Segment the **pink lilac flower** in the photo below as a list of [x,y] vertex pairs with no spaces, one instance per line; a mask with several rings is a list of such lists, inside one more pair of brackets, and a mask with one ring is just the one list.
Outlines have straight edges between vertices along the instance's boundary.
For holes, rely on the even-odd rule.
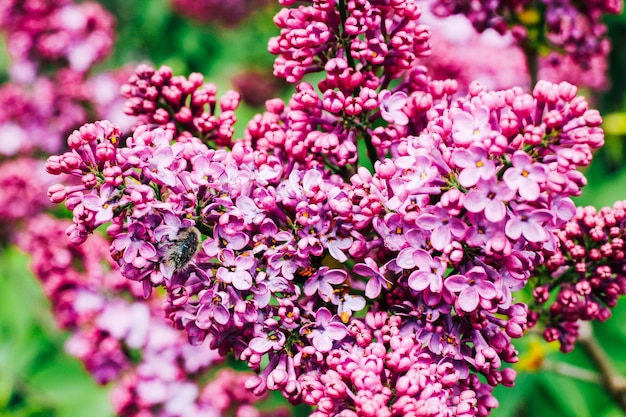
[[311,276],[304,284],[304,293],[309,296],[314,294],[317,292],[322,299],[328,301],[330,300],[334,290],[331,284],[339,285],[346,281],[347,275],[344,271],[335,269],[331,270],[327,267],[322,267]]
[[[297,84],[289,100],[268,100],[264,112],[251,118],[240,141],[232,141],[239,95],[231,91],[218,99],[215,87],[198,74],[173,76],[171,69],[140,66],[122,89],[127,114],[136,117],[137,129],[125,139],[120,128],[102,120],[77,130],[68,137],[69,152],[48,159],[48,172],[75,177],[79,186],[53,185],[50,197],[74,211],[69,236],[79,244],[96,229],[96,215],[106,202],[89,211],[82,200],[106,195],[110,186],[125,203],[115,208],[106,231],[113,241],[110,251],[121,273],[131,281],[141,281],[141,294],[151,298],[153,286],[166,293],[165,315],[193,344],[233,355],[256,373],[245,385],[255,396],[276,389],[292,402],[316,405],[315,415],[407,415],[418,410],[448,415],[462,414],[486,416],[495,405],[490,386],[512,384],[515,374],[502,366],[519,360],[513,343],[534,319],[525,306],[513,303],[513,292],[524,287],[549,256],[558,250],[558,232],[572,214],[570,197],[578,194],[586,179],[575,170],[590,163],[592,150],[602,145],[601,119],[571,85],[539,82],[530,94],[517,87],[495,92],[475,82],[462,89],[455,80],[433,80],[416,61],[430,52],[428,27],[419,23],[420,9],[414,0],[388,3],[314,1],[281,10],[275,19],[281,33],[270,41],[270,50],[276,54],[275,74]],[[123,395],[174,410],[197,410],[190,400],[194,388],[179,380],[161,378],[171,367],[136,373]],[[163,274],[169,246],[183,225],[197,229],[195,243],[205,240],[191,267]],[[589,293],[585,282],[576,289],[566,288],[557,301],[559,308],[573,310],[576,292]],[[603,243],[600,256],[620,251],[620,241]],[[317,86],[300,80],[309,72],[324,71]],[[571,338],[573,333],[550,329],[549,337]],[[589,317],[605,317],[591,306],[582,313]],[[595,271],[601,279],[609,276],[605,265]],[[546,176],[525,178],[538,167]],[[129,410],[134,401],[120,401],[120,409]],[[607,283],[606,291],[616,295],[615,283]],[[167,396],[180,391],[180,403]],[[600,241],[603,230],[590,232]]]
[[240,290],[246,290],[251,288],[252,284],[253,278],[249,271],[255,264],[254,259],[250,256],[240,255],[236,257],[234,251],[230,249],[226,249],[221,252],[220,259],[223,266],[218,269],[216,276],[218,279],[225,283],[231,284],[236,288]]
[[489,122],[489,109],[484,106],[480,106],[472,108],[471,112],[462,111],[455,114],[453,118],[453,137],[455,144],[464,147],[468,147],[474,143],[480,144],[487,139],[492,132]]
[[474,189],[468,193],[463,202],[464,207],[469,211],[473,213],[483,213],[486,218],[491,222],[498,222],[505,219],[506,213],[506,203],[512,200],[515,195],[515,191],[510,188],[506,183],[498,182],[493,177],[489,180],[480,180]]
[[454,164],[461,169],[458,179],[460,184],[465,187],[472,187],[480,180],[491,180],[495,175],[495,162],[489,158],[486,150],[481,146],[473,145],[466,149],[458,149],[454,151],[451,159]]
[[399,91],[392,94],[389,90],[383,90],[380,94],[379,99],[380,103],[381,115],[383,119],[390,123],[394,123],[401,126],[406,126],[409,122],[408,116],[402,111],[407,102],[407,96],[405,92]]
[[453,238],[458,239],[462,239],[468,227],[457,218],[452,216],[445,210],[439,207],[435,207],[430,210],[418,216],[416,220],[418,225],[428,230],[433,230],[430,239],[434,248],[438,250],[442,250],[451,242]]
[[547,210],[536,209],[530,206],[524,205],[518,205],[513,211],[513,216],[507,221],[505,229],[506,235],[512,239],[518,239],[522,236],[530,242],[541,242],[546,240],[548,234],[544,227],[552,220],[553,215]]
[[385,271],[385,267],[379,268],[373,259],[369,257],[364,259],[364,263],[356,264],[353,268],[353,272],[362,276],[369,278],[365,289],[366,297],[373,299],[378,297],[382,289],[388,290],[391,286],[392,283],[384,276]]
[[519,193],[521,197],[530,202],[535,201],[539,196],[542,186],[547,179],[547,173],[544,165],[537,163],[532,163],[531,158],[524,152],[518,151],[512,156],[511,161],[514,166],[503,174],[503,179],[508,186]]
[[470,313],[476,310],[482,300],[490,300],[496,297],[498,291],[493,283],[492,283],[482,267],[477,266],[465,272],[463,275],[458,275],[448,276],[445,280],[445,287],[453,293],[458,293],[457,302],[461,310]]
[[315,321],[301,328],[300,333],[311,339],[313,345],[319,352],[327,352],[331,350],[333,346],[333,341],[335,341],[343,339],[347,333],[345,325],[339,322],[333,320],[332,315],[328,309],[324,308],[320,308],[315,315]]

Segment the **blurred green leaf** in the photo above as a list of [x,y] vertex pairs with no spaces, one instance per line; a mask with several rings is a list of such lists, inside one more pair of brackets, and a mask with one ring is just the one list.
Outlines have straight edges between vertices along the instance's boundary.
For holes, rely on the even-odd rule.
[[499,386],[494,389],[494,396],[499,400],[499,407],[492,412],[491,417],[511,417],[517,415],[520,410],[523,410],[525,403],[532,400],[532,396],[534,392],[535,383],[533,374],[525,373],[520,373],[516,379],[514,387],[509,387]]
[[545,392],[551,402],[560,412],[559,414],[572,417],[587,417],[591,415],[588,407],[581,394],[581,388],[579,384],[571,379],[557,375],[545,373],[537,373],[537,380],[546,391]]
[[44,297],[40,285],[30,272],[28,266],[28,255],[19,251],[13,246],[0,251],[0,284],[4,290],[0,294],[0,347],[0,416],[48,417],[52,416],[61,417],[109,417],[113,415],[106,389],[98,386],[77,360],[66,355],[63,350],[64,335],[56,328],[52,319],[48,300]]

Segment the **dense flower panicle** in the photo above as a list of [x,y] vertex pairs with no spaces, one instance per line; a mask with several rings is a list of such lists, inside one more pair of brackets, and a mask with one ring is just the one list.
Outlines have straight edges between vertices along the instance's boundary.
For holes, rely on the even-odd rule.
[[114,18],[99,3],[87,2],[76,4],[68,0],[57,0],[44,2],[33,0],[7,0],[0,7],[0,30],[6,31],[8,51],[14,60],[11,69],[12,76],[18,81],[31,81],[42,66],[51,64],[69,68],[75,71],[84,73],[109,54],[114,42]]
[[[231,150],[209,150],[197,137],[182,135],[173,141],[172,132],[142,126],[123,142],[120,129],[105,121],[83,126],[67,139],[71,152],[48,159],[48,172],[81,177],[81,186],[54,188],[74,214],[74,223],[66,232],[78,244],[99,226],[110,221],[111,252],[125,277],[142,283],[146,297],[154,284],[166,287],[168,294],[167,314],[177,327],[184,328],[193,344],[206,343],[224,354],[231,350],[260,374],[246,383],[255,394],[277,389],[293,401],[306,400],[301,378],[331,370],[322,356],[345,344],[353,314],[363,309],[368,299],[383,300],[395,317],[412,317],[404,327],[415,332],[421,351],[434,361],[449,360],[459,372],[458,384],[470,384],[471,375],[483,374],[491,385],[513,382],[502,374],[501,364],[518,360],[510,339],[520,337],[526,326],[526,308],[512,301],[512,292],[523,287],[535,265],[558,246],[553,233],[575,214],[570,196],[578,194],[585,180],[574,170],[589,163],[590,151],[603,143],[599,118],[569,84],[543,83],[531,95],[515,89],[491,93],[474,84],[467,97],[451,100],[444,93],[435,97],[423,120],[409,103],[406,130],[417,132],[390,143],[393,159],[377,160],[373,176],[360,170],[347,180],[322,168],[324,160],[298,160],[280,147],[271,149],[260,141],[236,142]],[[205,235],[200,250],[185,267],[167,268],[169,252],[181,242],[180,233],[194,225]],[[349,400],[347,408],[372,407],[376,400],[367,396]],[[472,414],[487,415],[489,407],[471,401],[465,406]],[[286,110],[273,101],[261,121]],[[357,263],[352,274],[342,264],[350,259]],[[405,97],[410,104],[412,97],[424,91],[415,91]],[[426,91],[438,92],[436,81]],[[332,258],[337,267],[322,266]],[[327,412],[321,403],[317,413]]]
[[[240,102],[240,94],[230,90],[218,100],[215,84],[204,84],[204,77],[198,73],[193,73],[187,78],[180,76],[173,76],[170,68],[164,66],[156,70],[147,65],[140,65],[121,90],[122,95],[126,100],[124,111],[127,115],[136,116],[137,125],[159,126],[176,136],[184,134],[199,136],[202,140],[213,142],[220,146],[230,146],[232,137],[234,133],[233,126],[236,121],[234,113]],[[215,114],[219,103],[220,113]]]
[[[299,82],[306,73],[325,71],[324,90],[336,88],[352,90],[364,79],[368,79],[371,88],[387,85],[391,79],[414,66],[417,58],[427,56],[430,51],[428,27],[416,23],[420,15],[420,7],[412,0],[394,2],[390,5],[379,5],[375,2],[360,1],[307,1],[310,5],[282,9],[273,20],[281,30],[280,36],[270,39],[269,51],[277,56],[274,66],[274,74],[292,83]],[[383,74],[377,74],[379,68]]]
[[[492,387],[479,381],[475,376],[467,378],[467,369],[460,360],[463,356],[458,344],[457,334],[440,334],[434,337],[451,351],[442,358],[426,347],[425,328],[415,327],[415,320],[427,322],[433,319],[414,314],[390,316],[383,312],[366,314],[365,320],[355,320],[350,323],[348,333],[340,347],[329,352],[324,361],[329,369],[323,374],[312,372],[300,376],[304,403],[320,406],[312,415],[321,417],[338,415],[365,416],[480,415],[486,415],[487,411],[497,405],[497,401],[491,394]],[[514,376],[514,371],[507,369],[498,374],[502,382],[509,384]],[[491,361],[496,353],[484,351]],[[416,306],[405,306],[407,313]]]
[[[13,228],[16,222],[29,218],[50,207],[50,202],[45,194],[47,189],[56,179],[46,174],[43,161],[24,157],[18,159],[8,160],[0,165],[0,209],[1,229]],[[29,177],[23,174],[30,173]],[[3,236],[1,240],[5,241]]]
[[[59,152],[63,147],[64,136],[74,128],[79,126],[87,120],[87,114],[84,104],[86,102],[85,91],[80,88],[82,80],[76,83],[75,73],[68,71],[58,73],[54,79],[40,77],[30,84],[25,84],[9,82],[0,87],[0,155],[9,156],[20,154],[31,154],[36,151],[42,151],[49,154]],[[66,88],[69,84],[73,84],[71,88]]]
[[[214,379],[204,386],[198,383],[194,376],[205,372],[224,358],[206,345],[190,347],[184,334],[174,329],[162,318],[160,297],[154,297],[148,300],[141,300],[141,287],[123,278],[112,263],[103,264],[108,255],[104,238],[96,236],[80,246],[59,242],[53,245],[64,232],[67,223],[41,214],[33,219],[19,236],[19,243],[22,249],[32,254],[32,267],[35,274],[42,282],[46,294],[51,301],[54,316],[60,326],[72,333],[66,344],[67,351],[80,360],[100,384],[114,382],[111,398],[116,414],[120,416],[133,416],[144,413],[162,417],[205,415],[220,415],[227,410],[242,412],[260,399],[245,389],[244,384],[249,375],[222,370]],[[74,268],[78,263],[82,269]]]
[[[275,20],[282,32],[268,46],[276,57],[275,74],[296,86],[290,100],[267,100],[265,113],[252,117],[241,140],[233,140],[239,95],[231,91],[218,99],[216,88],[199,74],[175,77],[169,67],[139,66],[122,89],[125,113],[136,120],[131,135],[107,119],[84,125],[68,136],[68,152],[48,158],[46,168],[50,174],[70,176],[47,190],[53,203],[65,203],[74,219],[65,232],[73,244],[90,244],[95,229],[106,226],[110,254],[121,274],[148,300],[144,303],[104,303],[93,329],[74,339],[74,353],[108,336],[114,354],[121,345],[144,349],[145,366],[129,367],[122,357],[111,376],[132,367],[115,393],[116,408],[127,414],[159,405],[165,415],[223,412],[217,399],[201,403],[211,392],[183,379],[190,372],[178,331],[151,322],[156,309],[154,287],[164,288],[166,317],[199,351],[216,358],[231,353],[257,373],[244,382],[249,394],[227,393],[231,400],[276,389],[292,402],[318,406],[311,416],[486,416],[498,403],[491,395],[493,385],[512,385],[516,374],[504,365],[518,360],[513,342],[539,317],[512,295],[527,285],[532,275],[562,272],[566,251],[581,253],[568,242],[577,236],[571,219],[584,219],[599,247],[592,249],[594,278],[560,294],[551,311],[552,326],[546,335],[570,343],[575,334],[574,318],[604,318],[625,286],[603,260],[621,256],[621,214],[604,212],[608,233],[577,211],[571,197],[579,195],[587,179],[576,169],[589,165],[592,151],[603,144],[602,120],[571,83],[539,81],[530,94],[518,86],[496,91],[474,82],[462,87],[456,79],[436,80],[416,61],[430,54],[429,28],[420,23],[421,10],[414,1],[313,0],[294,8],[294,1],[284,0]],[[119,315],[136,316],[138,331],[114,324]],[[166,349],[175,366],[154,366],[158,349]],[[317,88],[302,79],[309,72],[324,72]],[[547,301],[548,285],[535,294],[540,303]],[[586,300],[584,315],[576,301],[578,292]],[[577,273],[588,272],[584,261],[573,265]],[[519,12],[526,3],[505,6]]]
[[574,218],[563,227],[556,235],[561,243],[560,250],[548,257],[545,266],[546,273],[538,275],[539,279],[533,291],[535,303],[529,312],[529,319],[533,325],[540,320],[545,326],[544,337],[549,341],[558,341],[563,352],[571,351],[578,336],[579,320],[607,320],[611,314],[610,309],[617,304],[619,296],[626,294],[626,277],[623,266],[625,252],[624,235],[626,224],[626,202],[621,201],[597,211],[594,207],[579,207]]

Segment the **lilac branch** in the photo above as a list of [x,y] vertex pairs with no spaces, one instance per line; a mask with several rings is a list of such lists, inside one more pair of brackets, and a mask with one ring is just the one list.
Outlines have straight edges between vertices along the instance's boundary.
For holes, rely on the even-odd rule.
[[589,357],[600,373],[600,383],[609,394],[622,409],[626,411],[626,378],[617,373],[607,354],[602,348],[593,334],[592,325],[588,322],[581,322],[580,327],[580,336],[578,340],[579,345]]

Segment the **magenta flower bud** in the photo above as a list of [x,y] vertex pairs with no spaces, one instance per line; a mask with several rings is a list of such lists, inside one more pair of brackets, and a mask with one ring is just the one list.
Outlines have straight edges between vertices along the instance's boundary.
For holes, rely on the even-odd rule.
[[241,98],[240,94],[234,91],[230,90],[224,94],[220,100],[220,107],[223,112],[236,110],[239,105]]
[[62,173],[63,171],[62,157],[56,155],[52,155],[47,159],[45,168],[47,172],[53,175],[58,175]]
[[272,99],[268,100],[265,102],[265,106],[268,112],[276,114],[280,114],[284,111],[285,107],[285,106],[284,102],[280,99],[276,98],[277,99]]
[[81,178],[81,181],[85,187],[89,189],[92,188],[96,187],[98,180],[96,176],[92,173],[88,173]]
[[48,196],[51,202],[56,204],[60,203],[64,201],[66,197],[66,192],[65,187],[61,184],[57,184],[50,186],[48,189]]
[[141,106],[142,113],[150,113],[154,112],[157,108],[156,103],[150,100],[143,100]]
[[558,93],[560,98],[565,101],[570,101],[575,98],[578,92],[577,87],[565,81],[558,84]]
[[121,168],[116,165],[114,166],[110,166],[103,169],[104,180],[106,184],[111,185],[117,187],[122,184],[123,180]]
[[164,109],[160,108],[155,110],[154,114],[152,114],[152,118],[156,123],[161,124],[161,125],[166,123],[170,120],[170,116],[168,112]]
[[79,146],[83,145],[83,139],[79,131],[75,131],[68,137],[67,142],[68,146],[72,149],[77,149]]
[[182,123],[188,123],[192,121],[193,117],[192,110],[188,107],[184,106],[180,108],[180,109],[174,116],[175,120]]
[[392,178],[396,172],[396,167],[392,159],[385,159],[384,160],[375,162],[375,169],[377,173],[381,179],[385,179],[387,180]]
[[112,143],[108,142],[102,142],[97,145],[95,155],[98,161],[112,161],[115,159],[116,153],[115,147]]

